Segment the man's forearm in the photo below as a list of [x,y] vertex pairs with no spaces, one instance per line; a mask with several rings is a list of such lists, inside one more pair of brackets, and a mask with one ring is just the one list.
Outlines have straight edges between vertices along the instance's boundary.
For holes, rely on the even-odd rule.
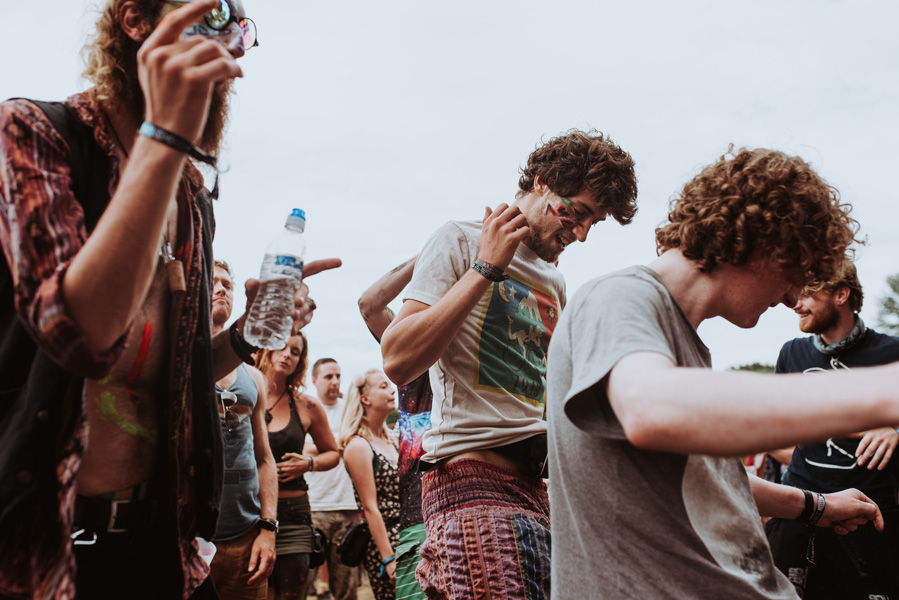
[[751,475],[749,477],[754,499],[761,516],[794,519],[798,517],[803,510],[805,502],[805,496],[801,489],[773,483]]
[[258,474],[260,487],[259,492],[259,496],[261,508],[261,517],[268,519],[277,519],[277,506],[278,484],[276,470],[274,463],[267,461],[257,465]]
[[430,307],[417,302],[419,309],[411,309],[408,300],[389,328],[385,331],[381,346],[385,373],[396,384],[405,385],[424,372],[441,357],[465,321],[492,283],[472,270],[468,270],[438,302]]
[[[108,207],[84,246],[73,259],[63,280],[63,292],[74,321],[84,333],[90,347],[96,351],[107,350],[127,330],[143,303],[158,264],[163,232],[184,163],[183,155],[157,142],[139,136],[134,144],[128,166]],[[169,240],[174,248],[177,240]]]
[[664,355],[650,353],[626,355],[613,369],[608,380],[608,396],[629,440],[635,445],[648,450],[731,456],[750,454],[795,443],[812,443],[834,436],[887,424],[899,418],[899,396],[895,384],[899,371],[899,366],[867,368],[844,373],[815,376],[796,374],[774,376],[740,372],[713,372],[707,369],[675,367]]

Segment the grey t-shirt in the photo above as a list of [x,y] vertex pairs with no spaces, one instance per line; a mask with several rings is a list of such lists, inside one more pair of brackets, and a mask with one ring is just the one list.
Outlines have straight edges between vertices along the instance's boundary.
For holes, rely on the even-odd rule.
[[556,600],[570,598],[654,598],[747,600],[797,598],[792,585],[775,569],[745,471],[739,459],[647,451],[630,445],[605,393],[605,377],[622,357],[635,352],[656,352],[669,358],[680,367],[711,367],[710,354],[673,298],[652,270],[638,265],[591,281],[574,296],[558,325],[549,350],[548,395],[547,400],[550,452],[550,499],[553,534],[552,597]]

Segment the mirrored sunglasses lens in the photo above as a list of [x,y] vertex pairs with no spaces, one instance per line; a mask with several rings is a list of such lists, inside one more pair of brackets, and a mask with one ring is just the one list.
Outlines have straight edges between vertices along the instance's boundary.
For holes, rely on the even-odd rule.
[[220,0],[219,6],[208,14],[205,20],[210,27],[215,30],[223,30],[231,21],[231,10],[229,4],[224,0]]

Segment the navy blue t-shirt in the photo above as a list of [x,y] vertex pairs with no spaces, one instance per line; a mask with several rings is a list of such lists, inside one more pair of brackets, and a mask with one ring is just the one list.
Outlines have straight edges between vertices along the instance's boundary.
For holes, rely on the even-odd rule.
[[[849,488],[857,488],[877,503],[882,512],[899,512],[899,460],[895,454],[884,471],[868,470],[867,465],[860,466],[855,463],[855,452],[860,439],[851,438],[832,438],[823,443],[798,446],[781,481],[785,484],[818,492],[830,493]],[[864,336],[854,347],[835,357],[826,356],[815,348],[812,337],[795,339],[786,343],[781,350],[775,369],[777,373],[804,373],[814,376],[827,376],[831,371],[881,365],[899,360],[899,338],[885,335],[868,329]]]

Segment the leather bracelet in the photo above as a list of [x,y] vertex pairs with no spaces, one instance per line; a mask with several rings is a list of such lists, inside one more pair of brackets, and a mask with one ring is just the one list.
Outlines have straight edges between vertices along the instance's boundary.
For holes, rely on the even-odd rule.
[[170,147],[197,160],[215,167],[217,162],[216,158],[199,149],[186,139],[176,134],[145,121],[142,124],[139,131],[140,135],[143,135]]
[[310,455],[306,455],[305,457],[309,465],[309,472],[315,471],[314,470],[314,460],[312,456]]
[[826,502],[825,497],[823,493],[817,493],[818,497],[817,501],[817,505],[814,513],[808,521],[808,526],[813,526],[817,524],[822,517],[826,506]]
[[487,279],[494,282],[501,282],[509,279],[510,275],[504,273],[504,271],[498,267],[480,259],[475,259],[471,267],[474,270]]
[[815,504],[812,492],[805,490],[801,490],[805,497],[805,505],[803,510],[800,515],[795,519],[806,524],[814,513]]
[[251,366],[255,366],[255,361],[252,354],[258,351],[259,349],[247,343],[238,329],[238,321],[235,321],[229,329],[229,338],[231,346],[236,355],[245,363]]

